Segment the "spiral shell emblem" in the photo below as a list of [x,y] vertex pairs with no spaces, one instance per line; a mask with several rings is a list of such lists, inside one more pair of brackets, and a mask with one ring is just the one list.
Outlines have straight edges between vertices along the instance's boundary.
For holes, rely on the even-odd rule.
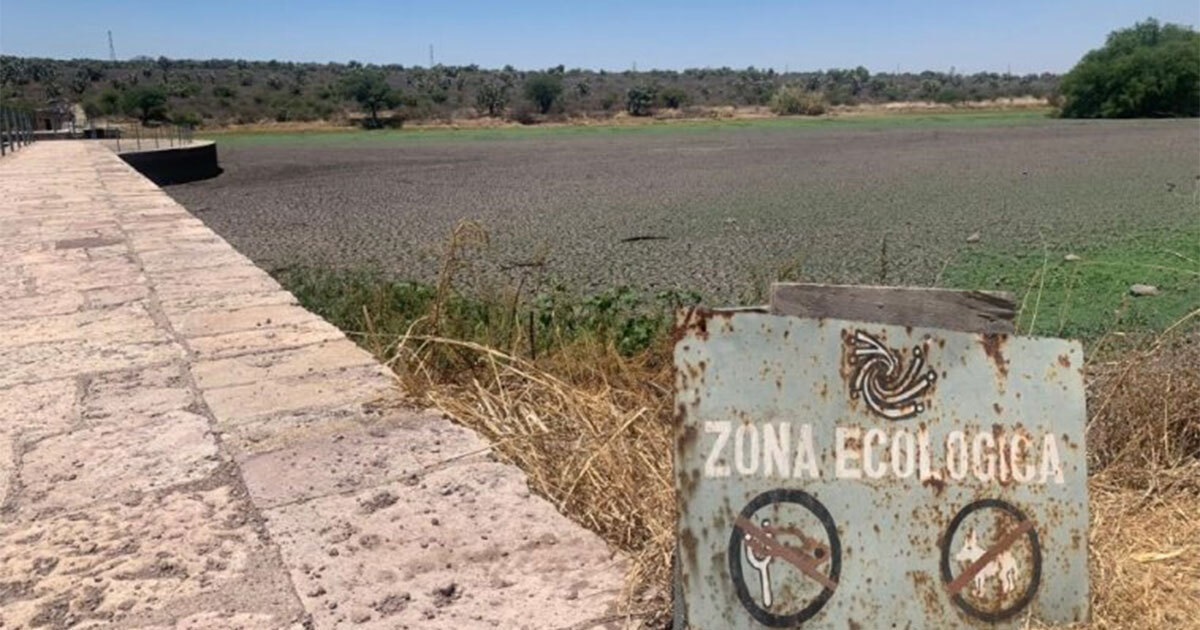
[[925,410],[925,405],[920,399],[932,387],[937,378],[933,369],[926,367],[926,356],[921,346],[913,346],[911,359],[906,367],[900,353],[886,346],[876,338],[858,329],[847,341],[850,348],[849,360],[853,368],[850,384],[850,395],[852,399],[861,398],[872,412],[890,420],[899,420],[915,416]]

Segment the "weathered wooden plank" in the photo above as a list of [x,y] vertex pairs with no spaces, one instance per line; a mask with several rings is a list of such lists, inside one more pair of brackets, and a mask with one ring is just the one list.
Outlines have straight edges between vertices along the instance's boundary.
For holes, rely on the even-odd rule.
[[774,283],[771,288],[770,311],[774,314],[817,318],[831,318],[872,322],[894,325],[929,327],[976,333],[1013,333],[1016,308],[1012,295],[1006,292],[974,291],[922,288],[836,285],[791,283]]

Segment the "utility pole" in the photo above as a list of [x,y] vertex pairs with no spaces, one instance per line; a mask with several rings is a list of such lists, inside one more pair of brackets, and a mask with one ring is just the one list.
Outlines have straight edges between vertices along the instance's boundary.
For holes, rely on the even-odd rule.
[[116,61],[115,49],[114,47],[112,34],[111,29],[107,31],[108,42],[110,61]]
[[429,44],[429,67],[432,68],[434,67],[434,51],[433,44]]

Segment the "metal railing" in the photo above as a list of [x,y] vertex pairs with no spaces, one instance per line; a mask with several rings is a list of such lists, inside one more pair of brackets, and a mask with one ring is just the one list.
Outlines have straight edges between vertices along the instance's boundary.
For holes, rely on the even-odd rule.
[[105,136],[111,138],[110,143],[117,152],[136,151],[186,146],[194,143],[194,126],[187,124],[164,123],[152,126],[144,126],[139,123],[105,125]]
[[0,157],[30,144],[34,141],[33,114],[31,110],[0,105]]

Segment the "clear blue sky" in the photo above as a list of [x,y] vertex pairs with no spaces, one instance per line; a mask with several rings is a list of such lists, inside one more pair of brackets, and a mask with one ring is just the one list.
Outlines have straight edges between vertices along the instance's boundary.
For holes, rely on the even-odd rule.
[[810,1],[716,2],[693,0],[684,2],[647,0],[523,1],[213,0],[0,0],[0,53],[25,56],[108,58],[106,30],[113,30],[118,59],[141,55],[181,58],[230,58],[428,64],[430,43],[438,63],[538,69],[556,65],[623,70],[636,63],[639,69],[732,66],[803,70],[863,65],[874,71],[906,70],[1011,71],[1018,73],[1068,70],[1086,50],[1099,46],[1108,32],[1147,17],[1194,26],[1200,21],[1198,0],[948,1],[862,2]]

